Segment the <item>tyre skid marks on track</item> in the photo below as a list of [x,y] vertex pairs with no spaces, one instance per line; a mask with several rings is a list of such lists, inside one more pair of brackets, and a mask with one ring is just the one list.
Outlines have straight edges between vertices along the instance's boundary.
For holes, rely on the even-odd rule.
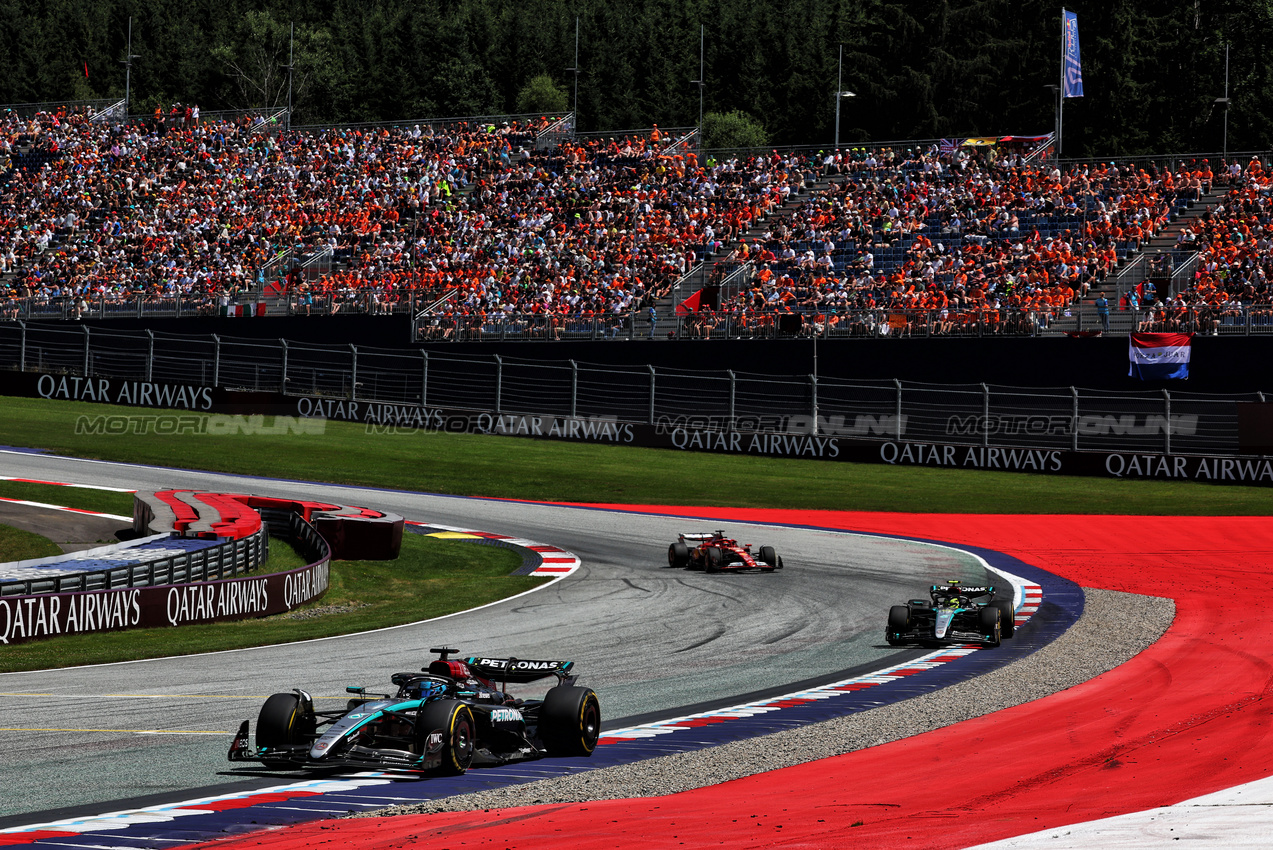
[[[224,837],[227,831],[242,831],[245,821],[234,812],[252,808],[251,822],[276,826],[312,821],[356,808],[373,809],[403,803],[414,803],[475,789],[459,785],[466,777],[432,779],[421,785],[417,777],[367,771],[338,779],[317,779],[177,803],[0,830],[0,846],[22,845],[75,837],[79,847],[91,836],[126,840],[136,848],[167,848]],[[712,746],[726,739],[712,740],[713,729],[727,733],[729,738],[749,737],[822,719],[831,713],[840,716],[890,701],[885,697],[863,703],[860,692],[902,681],[981,653],[979,646],[957,645],[942,648],[916,659],[853,678],[768,699],[604,733],[593,759],[603,762],[596,767],[641,760],[668,752]],[[521,783],[550,775],[587,771],[586,759],[560,759],[555,771],[533,763],[481,770],[483,784]],[[1018,627],[1029,621],[1043,594],[1040,586],[1012,576],[1008,577],[1023,597],[1015,619]],[[205,816],[198,822],[183,821],[178,831],[172,822],[195,815]],[[841,697],[856,697],[837,711],[833,708]],[[665,743],[673,747],[651,752],[651,748]],[[826,708],[811,719],[809,709]],[[301,805],[311,799],[316,806]],[[416,788],[424,794],[408,794]]]
[[[122,839],[139,848],[169,848],[213,839],[244,829],[243,809],[252,809],[251,822],[278,826],[315,820],[356,807],[377,808],[402,802],[416,802],[456,793],[455,782],[431,781],[425,785],[438,791],[419,796],[373,793],[390,787],[404,791],[418,786],[400,781],[405,777],[371,771],[337,779],[318,779],[174,803],[0,830],[0,846],[30,845],[49,839],[51,846],[66,843],[57,839],[77,838],[76,846],[87,846],[92,835],[107,841]],[[731,737],[748,737],[811,721],[808,710],[847,694],[896,682],[978,653],[976,646],[951,646],[912,661],[833,684],[716,711],[606,733],[598,743],[608,745],[596,753],[611,764],[640,760],[664,753],[649,750],[651,744],[677,732],[733,730]],[[408,525],[464,534],[532,551],[541,562],[528,573],[559,579],[579,568],[580,560],[571,553],[526,539],[408,520]],[[1014,622],[1019,626],[1027,622],[1042,602],[1042,587],[985,564],[1009,581],[1019,602]],[[529,770],[506,777],[503,784],[521,783],[553,773],[531,763]],[[580,772],[589,769],[582,760],[562,759],[557,772]],[[684,741],[678,749],[712,746],[722,741],[701,739]],[[183,822],[181,830],[172,828],[174,820],[200,815],[199,823]],[[502,768],[481,771],[488,781],[498,781]],[[308,807],[290,804],[326,797],[323,805]],[[871,706],[858,705],[837,713],[851,713]],[[759,727],[753,719],[764,718],[767,728]]]

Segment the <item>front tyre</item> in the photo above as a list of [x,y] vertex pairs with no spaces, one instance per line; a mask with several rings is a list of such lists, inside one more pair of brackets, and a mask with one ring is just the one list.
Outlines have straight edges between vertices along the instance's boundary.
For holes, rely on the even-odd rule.
[[716,547],[710,547],[705,550],[705,571],[708,573],[719,573],[721,569],[723,558],[721,550]]
[[894,632],[905,632],[909,629],[910,623],[910,614],[909,607],[905,605],[895,605],[890,608],[888,619],[888,629]]
[[999,608],[988,606],[981,609],[978,614],[980,628],[985,636],[984,640],[988,647],[998,647],[1001,643],[1001,617]]
[[472,761],[475,747],[475,722],[470,708],[464,703],[452,700],[442,700],[426,704],[420,709],[416,721],[416,737],[418,750],[423,757],[438,753],[440,760],[435,772],[445,775],[459,775],[465,773]]
[[[316,730],[316,718],[311,714],[305,714],[298,695],[281,693],[270,696],[259,712],[256,729],[256,742],[257,750],[307,744]],[[294,766],[291,762],[266,759],[261,759],[267,768],[285,768]]]
[[1015,632],[1015,610],[1011,601],[1005,600],[997,600],[992,603],[994,607],[999,608],[1001,615],[1000,621],[1001,629],[1001,636],[1004,638],[1012,638]]
[[775,549],[771,546],[761,546],[758,551],[758,560],[768,567],[768,572],[781,567],[781,560],[777,555]]
[[600,714],[599,701],[594,691],[588,688],[563,685],[549,689],[539,711],[538,735],[549,755],[563,757],[590,756],[594,750],[600,735]]

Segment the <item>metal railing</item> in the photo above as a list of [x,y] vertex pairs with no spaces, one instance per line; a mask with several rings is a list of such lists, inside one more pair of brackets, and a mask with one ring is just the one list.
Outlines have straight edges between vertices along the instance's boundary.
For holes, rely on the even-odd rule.
[[527,415],[660,425],[722,428],[963,445],[1052,449],[1238,454],[1238,402],[1266,400],[1260,392],[1226,397],[1174,391],[1102,391],[1074,388],[1025,388],[979,384],[943,385],[883,380],[851,380],[814,374],[761,374],[535,360],[430,350],[394,349],[197,336],[112,332],[79,333],[59,326],[0,325],[0,367],[40,372],[40,395],[56,398],[71,376],[132,379],[279,393],[296,399],[295,412],[312,416],[324,398],[400,406],[408,423],[414,406],[479,415],[497,432],[499,417]]
[[554,121],[537,134],[535,142],[535,150],[539,151],[552,149],[560,146],[562,142],[573,138],[575,130],[575,116],[573,112]]
[[0,105],[0,113],[12,112],[26,119],[40,113],[55,113],[59,110],[65,108],[70,113],[82,108],[88,108],[96,115],[116,105],[118,101],[108,98],[95,99],[4,104]]
[[503,114],[476,116],[398,119],[358,123],[293,125],[290,129],[297,132],[348,131],[371,129],[386,129],[409,130],[418,126],[424,131],[445,135],[449,130],[458,129],[467,132],[483,127],[498,127],[506,122],[526,128],[546,119],[551,124],[565,117],[571,113],[529,113],[525,114]]

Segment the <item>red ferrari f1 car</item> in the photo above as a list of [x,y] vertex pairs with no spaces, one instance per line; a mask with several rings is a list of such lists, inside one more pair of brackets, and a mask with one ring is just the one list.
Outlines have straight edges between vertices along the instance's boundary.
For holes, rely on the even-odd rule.
[[783,562],[772,546],[761,546],[753,553],[751,544],[740,544],[734,539],[726,537],[722,530],[711,533],[688,533],[679,535],[678,540],[670,545],[668,552],[669,567],[703,570],[708,573],[753,569],[769,572],[783,568]]

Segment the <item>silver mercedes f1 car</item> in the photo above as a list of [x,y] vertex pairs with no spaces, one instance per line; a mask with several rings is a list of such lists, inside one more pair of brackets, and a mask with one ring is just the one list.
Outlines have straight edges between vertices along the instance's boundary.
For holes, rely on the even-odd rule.
[[[227,755],[231,762],[256,761],[271,769],[374,769],[425,773],[462,774],[472,765],[495,764],[547,756],[590,756],[600,736],[600,707],[594,690],[576,685],[572,662],[476,657],[453,660],[454,648],[431,649],[440,656],[419,672],[395,673],[390,680],[397,689],[394,694],[370,694],[360,685],[345,688],[352,696],[342,710],[316,710],[312,696],[302,690],[272,695],[258,714],[254,747],[249,744],[249,721],[243,721]],[[506,693],[508,685],[530,683],[549,678],[557,680],[542,699],[517,699]]]

